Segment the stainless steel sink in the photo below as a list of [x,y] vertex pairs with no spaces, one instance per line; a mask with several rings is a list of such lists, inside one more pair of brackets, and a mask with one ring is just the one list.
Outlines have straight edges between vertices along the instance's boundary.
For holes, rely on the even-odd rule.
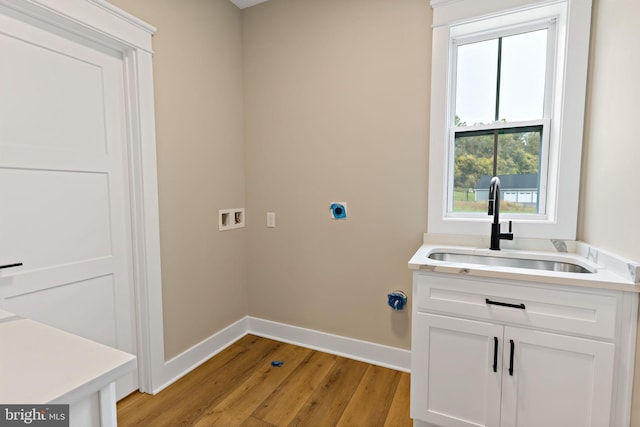
[[447,252],[435,252],[427,256],[431,259],[439,261],[490,266],[508,267],[540,270],[561,272],[580,273],[592,273],[595,272],[580,265],[569,262],[531,259],[523,258],[514,258],[472,254],[463,254]]

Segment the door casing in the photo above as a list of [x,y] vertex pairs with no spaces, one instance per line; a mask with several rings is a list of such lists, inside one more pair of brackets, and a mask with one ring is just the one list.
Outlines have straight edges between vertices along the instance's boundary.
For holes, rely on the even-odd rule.
[[129,165],[129,204],[131,208],[131,227],[134,300],[138,360],[139,386],[141,391],[152,393],[165,381],[163,375],[164,355],[158,197],[151,38],[155,28],[102,0],[82,0],[62,2],[58,0],[0,0],[0,14],[6,14],[50,31],[62,31],[70,37],[78,37],[98,47],[102,45],[121,52],[124,64],[126,123],[126,149]]

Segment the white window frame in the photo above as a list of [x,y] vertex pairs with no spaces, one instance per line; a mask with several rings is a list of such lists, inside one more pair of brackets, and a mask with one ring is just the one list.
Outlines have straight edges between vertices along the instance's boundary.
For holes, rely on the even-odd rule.
[[[462,212],[453,212],[454,167],[455,163],[455,134],[461,132],[469,132],[487,130],[515,129],[536,126],[542,126],[543,131],[539,156],[541,160],[539,174],[540,178],[538,214],[505,214],[504,218],[535,220],[543,220],[547,218],[546,210],[548,165],[550,136],[550,124],[553,108],[552,101],[554,93],[554,84],[557,41],[557,17],[532,23],[528,21],[523,24],[513,25],[487,32],[482,30],[478,33],[477,25],[465,24],[451,28],[450,54],[450,73],[451,79],[449,104],[450,108],[448,120],[450,131],[447,161],[448,173],[447,198],[445,214],[447,218],[473,218],[486,219],[486,214]],[[494,122],[490,124],[463,126],[455,126],[456,109],[456,84],[454,76],[458,76],[457,51],[458,47],[462,45],[505,37],[543,29],[547,29],[547,47],[543,115],[540,119],[515,122]]]
[[[452,157],[455,112],[453,103],[455,67],[454,40],[491,34],[505,34],[509,28],[527,28],[528,24],[534,27],[544,21],[555,21],[554,37],[556,41],[554,60],[546,65],[553,68],[551,83],[545,88],[551,92],[545,99],[544,135],[550,139],[543,148],[548,147],[548,152],[540,152],[548,162],[541,162],[548,168],[539,172],[546,177],[546,187],[541,187],[542,208],[539,215],[503,214],[500,218],[514,220],[514,233],[516,237],[551,238],[573,240],[576,236],[582,142],[591,14],[591,0],[542,1],[536,0],[431,0],[434,13],[432,60],[431,121],[429,157],[428,233],[480,235],[488,235],[491,217],[483,215],[450,212],[448,193],[453,184]],[[508,123],[508,127],[525,123]]]

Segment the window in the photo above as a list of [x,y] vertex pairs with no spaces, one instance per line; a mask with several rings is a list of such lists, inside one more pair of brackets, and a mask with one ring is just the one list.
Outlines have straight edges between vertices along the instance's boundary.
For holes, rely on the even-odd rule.
[[[486,213],[490,178],[497,175],[501,181],[501,213],[540,214],[542,204],[539,198],[519,201],[506,196],[515,192],[527,188],[539,194],[541,176],[540,171],[543,125],[523,126],[504,128],[505,122],[494,124],[493,129],[483,130],[456,130],[453,144],[454,156],[450,156],[454,167],[453,182],[450,187],[454,190],[449,192],[450,212],[459,213],[482,212]],[[470,200],[461,196],[465,193],[471,193],[476,196]]]
[[[451,128],[450,144],[453,155],[449,156],[449,167],[453,168],[452,181],[448,186],[448,213],[486,212],[489,177],[500,175],[502,186],[502,213],[536,214],[545,213],[545,194],[540,191],[540,182],[545,189],[547,163],[551,76],[548,65],[553,63],[553,54],[555,43],[555,26],[552,20],[544,25],[526,28],[510,29],[504,34],[497,33],[479,38],[475,36],[453,40],[451,73],[455,80],[451,97],[454,101]],[[509,196],[514,192],[527,187],[534,188],[538,197],[534,200],[519,199]],[[475,198],[461,197],[472,192]],[[535,181],[532,186],[532,175]]]
[[488,182],[495,174],[501,178],[501,218],[513,220],[515,237],[539,237],[574,240],[576,232],[591,7],[590,0],[572,0],[549,2],[538,0],[457,0],[430,0],[434,11],[429,159],[429,202],[428,233],[489,235],[487,210]]

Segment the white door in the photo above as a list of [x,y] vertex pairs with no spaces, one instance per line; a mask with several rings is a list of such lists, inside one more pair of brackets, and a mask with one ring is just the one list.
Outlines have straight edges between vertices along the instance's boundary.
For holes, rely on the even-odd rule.
[[[505,327],[503,386],[502,426],[507,427],[600,427],[609,425],[612,394],[612,386],[614,355],[614,344],[555,334],[509,327]],[[512,354],[510,341],[514,341]],[[512,375],[508,372],[512,364]],[[513,364],[509,363],[513,355]]]
[[491,426],[498,427],[500,422],[500,389],[502,370],[502,346],[503,326],[488,323],[422,313],[415,313],[412,330],[423,337],[411,341],[419,347],[412,348],[411,403],[411,417],[440,426],[462,427],[467,426]]
[[[55,29],[42,30],[13,17],[0,15],[0,265],[24,263],[17,267],[0,269],[0,307],[16,313],[128,352],[135,353],[130,221],[128,200],[125,138],[123,61],[115,52]],[[118,398],[137,388],[137,372],[118,383]]]

